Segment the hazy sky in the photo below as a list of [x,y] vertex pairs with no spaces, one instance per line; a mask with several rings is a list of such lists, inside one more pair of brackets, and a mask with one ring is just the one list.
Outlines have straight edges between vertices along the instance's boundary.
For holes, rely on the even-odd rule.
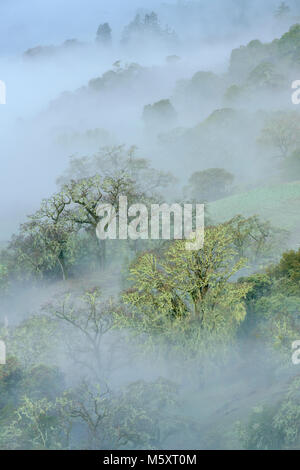
[[[119,32],[134,15],[138,8],[153,9],[166,4],[185,3],[187,0],[40,0],[0,0],[0,15],[2,20],[0,32],[0,55],[24,50],[38,44],[57,43],[73,37],[83,40],[89,40],[93,38],[99,23],[109,21],[115,32]],[[255,17],[257,21],[262,20],[264,12],[269,14],[280,4],[280,0],[194,0],[188,3],[200,3],[204,15],[199,16],[199,32],[208,26],[217,33],[220,26],[229,25],[232,21],[236,26],[244,20],[249,21]],[[294,11],[300,13],[299,0],[288,0],[287,2]],[[175,21],[171,26],[180,27],[180,19],[170,18],[171,23]],[[169,19],[163,17],[164,21]]]

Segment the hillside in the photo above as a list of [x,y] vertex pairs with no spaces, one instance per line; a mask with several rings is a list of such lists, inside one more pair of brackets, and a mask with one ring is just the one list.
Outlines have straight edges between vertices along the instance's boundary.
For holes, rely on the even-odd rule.
[[286,229],[293,232],[299,227],[300,188],[300,181],[290,183],[278,184],[253,190],[240,194],[236,194],[232,196],[213,202],[208,205],[209,214],[213,221],[217,222],[221,222],[240,214],[247,216],[258,215],[270,221],[274,226]]

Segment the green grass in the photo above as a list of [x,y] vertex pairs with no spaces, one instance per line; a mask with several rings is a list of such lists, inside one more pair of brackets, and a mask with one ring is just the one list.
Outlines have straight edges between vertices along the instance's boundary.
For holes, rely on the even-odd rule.
[[274,226],[288,230],[292,232],[300,227],[300,181],[290,183],[273,185],[243,193],[234,195],[208,204],[208,212],[211,219],[215,222],[223,222],[239,214],[248,217],[254,215],[258,215],[264,219],[270,221]]

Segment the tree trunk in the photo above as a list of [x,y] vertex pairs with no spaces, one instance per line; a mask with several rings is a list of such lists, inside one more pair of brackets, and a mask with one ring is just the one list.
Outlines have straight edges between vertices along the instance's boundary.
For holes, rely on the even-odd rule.
[[67,272],[65,264],[64,256],[63,253],[61,253],[58,258],[58,262],[61,269],[63,281],[65,281],[67,278]]
[[106,240],[99,240],[98,238],[96,239],[97,245],[97,251],[96,255],[98,259],[99,265],[100,270],[104,270],[106,266]]

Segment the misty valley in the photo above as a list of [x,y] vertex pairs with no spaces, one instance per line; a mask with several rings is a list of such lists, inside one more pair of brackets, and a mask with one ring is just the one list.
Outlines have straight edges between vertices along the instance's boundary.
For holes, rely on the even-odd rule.
[[[107,450],[103,464],[136,466],[142,461],[126,451],[245,450],[300,450],[300,0],[147,0],[139,1],[54,0],[6,0],[0,3],[0,13],[5,22],[0,32],[0,201],[0,451]],[[145,457],[145,463],[171,463],[171,456],[162,454]],[[196,463],[196,457],[181,455],[182,463]]]

